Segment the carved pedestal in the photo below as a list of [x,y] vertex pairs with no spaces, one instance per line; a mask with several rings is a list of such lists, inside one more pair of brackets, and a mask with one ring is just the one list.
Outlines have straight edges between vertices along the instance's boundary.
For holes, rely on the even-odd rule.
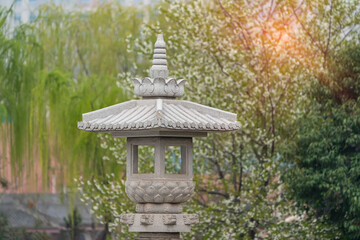
[[[192,224],[196,224],[199,220],[197,214],[182,214],[182,207],[180,204],[162,203],[164,204],[145,203],[147,204],[137,204],[136,211],[137,209],[137,213],[133,214],[121,214],[121,222],[128,225],[130,232],[137,232],[141,233],[139,240],[142,239],[180,239],[179,234],[181,232],[190,232]],[[160,235],[156,235],[155,233],[160,234]],[[158,237],[161,235],[162,237]]]
[[143,233],[147,232],[158,233],[169,233],[190,232],[191,225],[198,223],[198,214],[172,214],[150,213],[138,213],[134,214],[121,214],[121,223],[129,225],[129,232],[138,232]]

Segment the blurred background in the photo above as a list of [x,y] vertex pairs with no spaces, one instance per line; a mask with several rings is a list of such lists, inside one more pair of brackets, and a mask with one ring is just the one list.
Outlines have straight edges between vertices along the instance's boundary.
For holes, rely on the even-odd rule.
[[[211,134],[206,138],[194,140],[194,180],[197,184],[196,193],[184,208],[187,212],[200,214],[200,223],[189,233],[182,235],[186,239],[360,239],[360,50],[359,46],[360,0],[330,0],[320,1],[298,0],[207,0],[179,1],[121,0],[117,1],[95,0],[0,0],[0,239],[66,239],[79,240],[132,239],[136,236],[119,225],[119,214],[136,211],[124,192],[126,159],[125,140],[78,130],[77,124],[82,114],[135,98],[132,87],[132,77],[148,77],[156,34],[163,33],[166,42],[170,76],[187,79],[184,99],[236,113],[241,126],[239,131],[222,135]],[[166,165],[176,169],[175,161],[179,156],[174,155],[166,160]],[[142,167],[146,168],[151,153],[144,150]]]

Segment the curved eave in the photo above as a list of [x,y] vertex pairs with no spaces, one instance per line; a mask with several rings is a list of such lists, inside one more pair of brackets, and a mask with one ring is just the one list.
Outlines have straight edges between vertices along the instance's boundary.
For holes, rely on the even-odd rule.
[[200,132],[224,132],[236,130],[240,128],[240,123],[236,121],[236,114],[231,113],[192,102],[179,100],[161,99],[149,99],[145,100],[134,100],[119,104],[95,111],[89,113],[83,114],[83,121],[77,123],[80,130],[95,132],[108,132],[113,133],[124,131],[140,131],[142,132],[151,130],[168,131]]

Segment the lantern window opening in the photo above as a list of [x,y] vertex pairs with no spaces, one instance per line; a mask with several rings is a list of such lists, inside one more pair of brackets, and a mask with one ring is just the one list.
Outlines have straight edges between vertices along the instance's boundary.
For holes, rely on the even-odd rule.
[[193,173],[192,172],[192,138],[185,138],[163,137],[161,143],[163,151],[162,161],[165,165],[161,166],[163,175],[164,177],[175,178],[183,178],[188,179],[192,178]]
[[185,145],[165,145],[165,174],[186,174],[186,164],[187,158],[186,160],[187,149]]
[[132,158],[133,164],[133,174],[155,174],[155,145],[147,144],[133,144],[133,160]]

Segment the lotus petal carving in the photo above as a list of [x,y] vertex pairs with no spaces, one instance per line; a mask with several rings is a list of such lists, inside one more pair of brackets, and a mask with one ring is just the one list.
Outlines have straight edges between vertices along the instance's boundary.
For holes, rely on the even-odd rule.
[[144,181],[136,180],[128,180],[125,184],[125,190],[128,196],[133,202],[142,203],[179,203],[187,201],[191,196],[194,192],[195,183],[192,181],[164,181],[150,180]]
[[143,79],[135,78],[133,80],[134,88],[134,92],[137,96],[148,97],[181,97],[184,93],[184,87],[186,80],[184,79],[177,80],[173,78],[161,78],[163,77],[151,78],[147,77]]

